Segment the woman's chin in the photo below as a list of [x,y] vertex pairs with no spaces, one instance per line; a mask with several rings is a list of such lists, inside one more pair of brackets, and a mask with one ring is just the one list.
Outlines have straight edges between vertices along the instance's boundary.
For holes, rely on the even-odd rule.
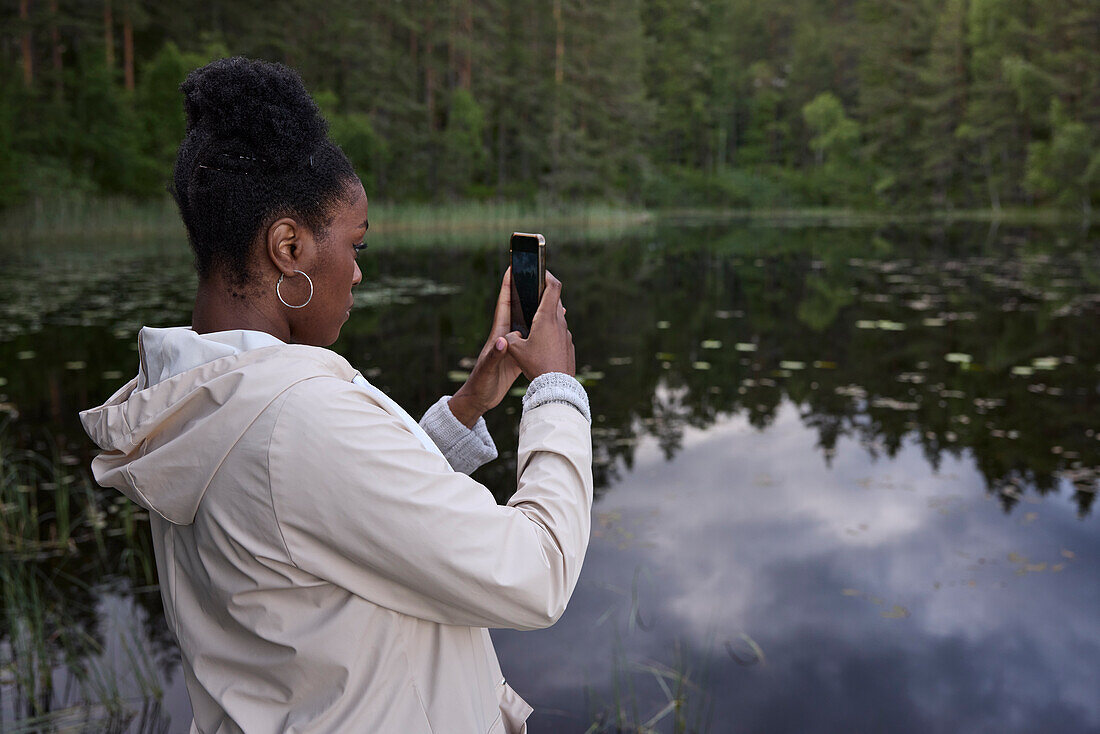
[[342,330],[343,324],[338,325],[332,333],[331,338],[327,339],[325,344],[322,346],[330,346],[338,340]]

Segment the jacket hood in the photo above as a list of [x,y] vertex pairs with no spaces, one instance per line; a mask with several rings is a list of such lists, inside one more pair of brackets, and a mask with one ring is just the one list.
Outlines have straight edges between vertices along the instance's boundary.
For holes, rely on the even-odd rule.
[[279,395],[302,380],[323,376],[352,380],[357,373],[341,356],[322,348],[287,344],[263,332],[240,330],[200,335],[186,327],[159,329],[144,327],[138,335],[139,370],[137,376],[111,396],[103,405],[80,413],[81,423],[91,439],[104,451],[91,462],[97,483],[115,488],[140,505],[175,524],[190,524],[210,483],[228,453],[251,424]]

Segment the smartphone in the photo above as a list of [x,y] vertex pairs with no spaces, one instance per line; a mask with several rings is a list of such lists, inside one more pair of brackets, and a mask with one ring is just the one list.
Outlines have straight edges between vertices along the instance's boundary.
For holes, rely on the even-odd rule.
[[545,288],[545,238],[540,234],[514,232],[511,236],[510,244],[511,272],[511,330],[520,332],[524,339],[528,337],[533,319]]

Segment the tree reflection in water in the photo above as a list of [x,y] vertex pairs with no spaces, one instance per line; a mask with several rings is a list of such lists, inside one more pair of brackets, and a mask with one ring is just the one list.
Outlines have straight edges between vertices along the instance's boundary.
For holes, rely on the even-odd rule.
[[[1050,492],[1062,479],[1074,485],[1081,514],[1087,514],[1095,495],[1100,446],[1093,431],[1100,349],[1093,325],[1100,302],[1100,261],[1092,235],[1045,229],[987,230],[976,225],[926,230],[804,229],[667,225],[616,241],[551,241],[550,268],[562,278],[582,375],[597,411],[594,432],[598,486],[631,468],[634,445],[641,436],[654,436],[669,458],[678,451],[684,426],[706,427],[722,414],[744,413],[753,425],[765,430],[784,398],[793,401],[820,436],[819,448],[828,456],[842,436],[856,437],[869,451],[892,457],[904,439],[918,440],[933,467],[944,454],[969,454],[1009,509],[1024,491]],[[15,426],[25,445],[41,426],[90,459],[74,413],[106,396],[135,370],[134,335],[141,324],[187,324],[194,278],[181,243],[167,254],[73,255],[59,265],[52,254],[18,258],[0,277],[0,392],[3,404],[21,414]],[[415,414],[456,385],[450,381],[478,350],[505,256],[505,249],[442,245],[388,249],[383,244],[365,262],[356,310],[335,347]],[[504,451],[513,453],[518,396],[487,417]],[[500,461],[478,475],[502,498],[511,490],[511,469]]]
[[[607,484],[632,466],[633,446],[641,436],[654,436],[668,458],[678,450],[684,426],[706,427],[723,414],[744,413],[755,427],[766,430],[785,398],[798,405],[806,424],[818,430],[820,450],[829,457],[841,437],[855,438],[871,453],[893,457],[905,440],[917,441],[933,468],[947,455],[971,457],[1008,511],[1029,490],[1045,495],[1064,481],[1072,484],[1080,514],[1088,514],[1095,495],[1100,446],[1094,431],[1100,346],[1092,333],[1100,291],[1096,254],[1088,241],[1065,242],[1054,233],[1010,233],[974,247],[961,233],[738,230],[724,234],[693,230],[677,232],[682,242],[663,237],[661,246],[640,241],[599,249],[570,248],[554,253],[567,283],[566,299],[580,357],[603,376],[589,385],[597,416],[594,432],[599,484]],[[507,476],[496,485],[506,492]]]

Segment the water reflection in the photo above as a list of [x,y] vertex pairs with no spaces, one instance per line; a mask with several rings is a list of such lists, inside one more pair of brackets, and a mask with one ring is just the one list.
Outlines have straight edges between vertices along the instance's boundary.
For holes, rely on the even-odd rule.
[[[1091,332],[1100,299],[1100,261],[1089,241],[1070,241],[1053,232],[1006,233],[988,242],[969,233],[742,230],[722,231],[670,229],[615,244],[554,247],[552,266],[562,275],[585,380],[600,410],[596,433],[599,485],[606,485],[632,465],[633,446],[640,436],[655,435],[668,458],[678,451],[684,426],[704,427],[723,414],[745,414],[752,425],[766,430],[783,398],[793,400],[819,436],[818,449],[829,457],[841,435],[856,437],[868,452],[892,456],[907,436],[917,439],[931,465],[968,452],[1008,509],[1027,491],[1049,492],[1063,477],[1073,482],[1080,513],[1087,514],[1096,494],[1100,447],[1091,419],[1096,413],[1100,345]],[[142,323],[186,323],[194,281],[187,259],[158,257],[155,261],[114,257],[43,268],[35,259],[5,269],[0,307],[0,360],[7,410],[19,409],[28,425],[46,423],[75,435],[74,410],[100,398],[133,371],[134,334]],[[369,260],[353,317],[337,347],[414,411],[430,403],[437,392],[451,390],[479,344],[503,253],[481,250],[441,257],[430,251],[383,251]],[[511,433],[515,398],[493,421],[502,433]],[[502,494],[508,490],[507,468],[483,476]]]
[[[949,456],[933,471],[914,442],[903,443],[891,462],[875,461],[850,438],[841,439],[831,468],[827,466],[795,405],[783,403],[768,433],[759,433],[741,416],[704,430],[687,429],[681,453],[667,463],[655,439],[643,440],[632,475],[607,490],[595,509],[605,532],[594,540],[578,590],[558,627],[532,634],[497,631],[493,635],[512,684],[530,696],[538,712],[532,726],[548,731],[582,731],[595,713],[624,709],[626,722],[645,722],[663,711],[670,697],[648,668],[675,670],[697,686],[684,686],[684,704],[709,713],[699,731],[1091,731],[1100,725],[1100,708],[1092,685],[1100,671],[1100,631],[1094,616],[1100,597],[1095,581],[1100,542],[1065,499],[1025,503],[1035,518],[1008,516],[981,489],[983,480],[969,461]],[[577,690],[586,689],[589,709],[578,702]],[[673,731],[671,718],[664,718],[658,731]]]
[[[1085,589],[1098,553],[1088,528],[1100,462],[1096,417],[1100,345],[1093,328],[1100,302],[1100,255],[1089,235],[1045,230],[791,230],[667,226],[613,242],[551,241],[550,268],[562,279],[582,377],[591,392],[598,493],[594,544],[580,590],[562,625],[537,637],[501,635],[502,655],[518,689],[532,691],[546,721],[603,722],[605,730],[661,715],[657,728],[708,721],[719,732],[734,718],[751,730],[854,728],[885,719],[918,730],[943,728],[948,719],[981,730],[1020,685],[1030,722],[1044,709],[1068,730],[1097,725],[1096,709],[1078,685],[1096,672],[1095,595]],[[8,415],[5,437],[16,448],[63,455],[71,466],[86,466],[93,452],[76,422],[76,411],[102,400],[135,371],[135,334],[141,324],[187,324],[195,281],[185,251],[20,254],[0,274],[0,413]],[[415,414],[455,387],[479,349],[506,257],[503,249],[371,248],[353,314],[335,348]],[[47,558],[2,552],[5,572],[29,571],[16,586],[47,598],[55,644],[71,628],[90,639],[113,613],[98,604],[101,580],[124,579],[126,588],[148,587],[148,550],[108,539],[108,557],[131,559],[130,567],[96,561],[102,552],[83,540]],[[503,457],[475,475],[503,499],[513,488],[517,395],[487,417]],[[155,592],[133,595],[165,684],[182,696]],[[0,665],[9,662],[21,607],[6,598]],[[792,698],[838,702],[821,710],[791,705]],[[51,488],[35,486],[43,508],[56,511]],[[72,648],[48,659],[88,658],[88,649]],[[681,694],[687,706],[660,713]]]

